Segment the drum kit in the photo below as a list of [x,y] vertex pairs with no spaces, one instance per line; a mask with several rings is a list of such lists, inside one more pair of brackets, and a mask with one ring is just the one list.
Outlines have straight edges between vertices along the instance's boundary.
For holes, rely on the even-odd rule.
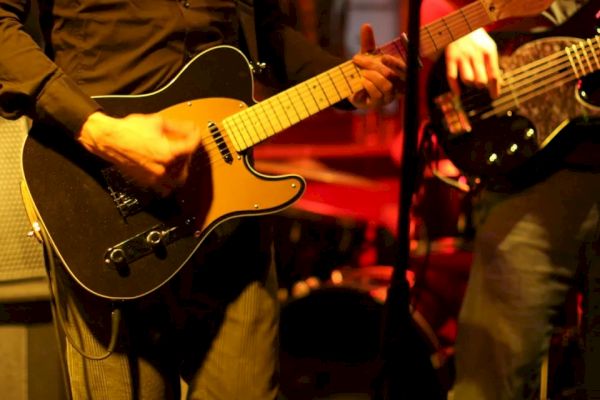
[[[308,179],[307,192],[295,205],[282,213],[273,216],[280,283],[279,297],[283,304],[281,314],[281,387],[286,399],[331,398],[344,393],[364,394],[366,399],[379,366],[377,356],[381,336],[383,308],[393,271],[395,253],[399,184],[395,178],[373,179],[356,174],[333,169],[313,160],[290,163],[258,160],[255,169],[268,174],[297,173]],[[443,385],[450,385],[452,373],[450,359],[456,334],[456,321],[469,271],[471,253],[463,236],[467,198],[466,194],[445,183],[430,171],[425,174],[419,190],[415,195],[410,227],[411,262],[405,273],[411,288],[411,312],[413,321],[431,352],[431,361]],[[446,173],[444,178],[455,178]]]

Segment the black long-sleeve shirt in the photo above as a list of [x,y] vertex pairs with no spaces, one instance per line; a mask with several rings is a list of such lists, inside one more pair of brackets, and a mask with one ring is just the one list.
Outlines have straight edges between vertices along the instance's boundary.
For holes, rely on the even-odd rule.
[[[193,55],[217,44],[237,44],[239,27],[234,0],[40,0],[41,28],[46,45],[43,51],[24,30],[23,26],[29,7],[29,0],[0,0],[0,116],[11,119],[25,114],[31,118],[57,123],[73,133],[77,132],[90,114],[99,109],[99,105],[89,96],[109,94],[137,94],[156,90],[167,83]],[[276,76],[287,83],[296,83],[337,64],[339,60],[306,41],[300,34],[284,24],[276,0],[255,0],[256,27],[261,59],[272,66]]]

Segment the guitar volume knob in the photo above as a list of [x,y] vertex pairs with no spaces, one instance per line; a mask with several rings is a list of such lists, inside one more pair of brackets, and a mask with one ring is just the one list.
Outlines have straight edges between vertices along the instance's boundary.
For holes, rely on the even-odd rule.
[[146,237],[146,241],[150,246],[155,247],[159,246],[162,242],[162,238],[163,236],[161,232],[156,230],[153,230],[148,233]]
[[112,263],[116,265],[120,265],[124,263],[126,258],[124,250],[120,248],[116,248],[109,251],[109,257],[105,261],[108,263],[112,262]]

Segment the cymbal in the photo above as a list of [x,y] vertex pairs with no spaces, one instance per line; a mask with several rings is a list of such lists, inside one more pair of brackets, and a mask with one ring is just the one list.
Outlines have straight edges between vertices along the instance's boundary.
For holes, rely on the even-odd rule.
[[380,186],[377,181],[358,175],[342,171],[332,169],[321,163],[315,160],[305,158],[293,161],[279,161],[263,160],[259,159],[255,160],[255,168],[259,171],[266,173],[277,174],[286,174],[293,173],[301,175],[308,180],[333,184],[338,184],[366,188]]

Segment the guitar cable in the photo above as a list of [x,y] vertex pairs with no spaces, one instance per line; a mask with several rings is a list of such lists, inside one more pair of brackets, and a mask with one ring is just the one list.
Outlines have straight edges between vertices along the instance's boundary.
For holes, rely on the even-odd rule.
[[[47,233],[42,227],[39,231],[44,249],[44,255],[47,267],[49,271],[50,288],[52,303],[52,313],[56,322],[56,328],[64,333],[66,339],[69,343],[80,355],[89,360],[98,361],[106,359],[113,354],[117,341],[119,328],[121,323],[121,310],[118,308],[114,308],[111,313],[111,334],[109,343],[106,352],[100,355],[91,355],[78,345],[67,329],[65,318],[61,312],[60,307],[61,304],[59,294],[58,285],[58,281],[56,273],[57,266],[54,252]],[[65,308],[68,309],[68,302],[65,302]]]

